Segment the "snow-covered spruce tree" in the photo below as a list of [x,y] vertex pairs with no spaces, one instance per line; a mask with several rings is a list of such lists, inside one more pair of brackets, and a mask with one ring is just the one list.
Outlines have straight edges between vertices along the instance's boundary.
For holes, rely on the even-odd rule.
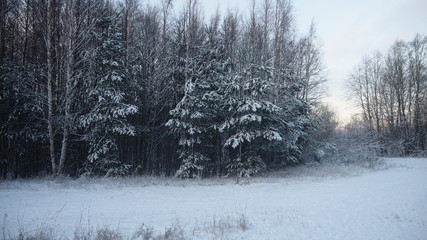
[[191,50],[195,53],[194,57],[187,59],[185,74],[186,78],[183,98],[170,113],[173,117],[166,124],[171,130],[171,131],[179,136],[179,146],[180,144],[179,157],[181,163],[180,167],[176,173],[176,177],[188,178],[200,177],[209,165],[213,155],[211,149],[219,132],[217,131],[220,118],[220,103],[221,97],[218,92],[230,72],[230,63],[225,54],[225,49],[221,40],[214,34],[209,37],[202,47],[195,47]]
[[278,130],[282,122],[280,115],[282,109],[266,99],[270,93],[272,85],[271,78],[271,68],[252,64],[234,77],[226,87],[222,93],[224,97],[224,106],[227,112],[227,116],[221,125],[220,130],[228,132],[230,137],[225,141],[225,146],[231,147],[231,160],[227,167],[229,173],[237,175],[237,181],[239,177],[248,177],[261,171],[267,167],[261,157],[261,152],[269,150],[269,146],[273,142],[282,140],[282,137]]
[[284,124],[280,125],[279,131],[283,137],[281,141],[274,144],[273,151],[275,155],[274,164],[277,166],[293,165],[303,163],[303,152],[308,137],[308,132],[314,128],[312,121],[310,118],[310,105],[303,99],[297,97],[297,94],[301,91],[302,87],[301,81],[289,74],[283,74],[283,80],[279,87],[279,96],[277,104],[282,109],[280,116]]
[[46,121],[45,112],[46,98],[43,92],[46,86],[43,82],[43,74],[42,67],[37,65],[23,64],[16,62],[9,62],[0,66],[0,141],[4,141],[0,145],[0,178],[8,176],[18,177],[20,173],[18,169],[29,165],[24,160],[24,154],[34,157],[28,152],[32,152],[30,146],[40,149],[41,143],[46,142],[48,138],[45,125]]
[[176,173],[176,177],[189,178],[200,177],[204,168],[204,166],[208,160],[208,157],[201,153],[199,147],[201,143],[202,134],[206,134],[206,128],[204,118],[206,118],[205,111],[209,109],[207,103],[201,100],[198,95],[200,94],[200,85],[192,78],[186,80],[184,92],[184,96],[174,109],[169,112],[174,117],[166,123],[166,126],[170,127],[171,131],[179,135],[179,144],[181,147],[179,153],[179,158],[181,161],[180,167]]
[[15,139],[20,138],[26,141],[45,141],[47,137],[43,125],[46,121],[44,107],[46,103],[46,99],[41,90],[46,87],[42,82],[42,67],[35,65],[24,65],[14,62],[0,66],[0,87],[1,91],[0,100],[0,110],[2,114],[0,125],[0,133],[9,139]]
[[89,144],[89,152],[84,170],[86,174],[93,175],[102,175],[106,176],[127,174],[130,166],[122,163],[119,157],[118,152],[117,135],[135,135],[135,128],[125,119],[130,115],[137,113],[137,107],[129,101],[128,93],[131,87],[127,79],[126,60],[126,54],[124,44],[121,40],[120,30],[117,23],[117,19],[113,17],[97,18],[96,25],[98,32],[94,32],[94,36],[98,45],[94,50],[92,55],[91,74],[91,80],[93,85],[89,92],[90,104],[89,111],[80,118],[80,125],[85,128],[85,139]]

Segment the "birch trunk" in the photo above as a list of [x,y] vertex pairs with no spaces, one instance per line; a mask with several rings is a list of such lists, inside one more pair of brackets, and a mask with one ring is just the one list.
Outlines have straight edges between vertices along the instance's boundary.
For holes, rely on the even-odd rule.
[[47,46],[47,79],[48,101],[48,125],[49,143],[50,157],[52,168],[52,172],[55,174],[57,171],[57,167],[55,157],[54,135],[53,122],[53,93],[52,95],[53,74],[52,47],[52,30],[53,26],[52,21],[52,0],[47,0],[47,38],[46,42]]
[[74,0],[70,0],[68,4],[68,32],[66,40],[67,48],[66,64],[65,75],[66,86],[65,87],[65,121],[64,123],[63,134],[61,152],[58,169],[58,174],[62,173],[66,159],[68,144],[69,133],[70,119],[70,115],[72,96],[71,92],[73,72],[73,66],[74,62],[73,51],[74,44],[73,39],[74,39],[76,22],[74,10]]

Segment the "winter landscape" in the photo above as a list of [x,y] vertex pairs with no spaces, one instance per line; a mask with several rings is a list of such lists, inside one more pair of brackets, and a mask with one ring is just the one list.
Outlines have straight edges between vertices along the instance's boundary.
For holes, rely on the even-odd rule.
[[91,179],[67,180],[27,180],[2,182],[0,186],[0,209],[3,214],[3,230],[7,240],[8,235],[17,236],[21,228],[23,236],[33,236],[44,235],[48,239],[85,239],[91,230],[93,235],[108,227],[110,239],[364,239],[424,239],[427,235],[427,175],[427,159],[417,158],[384,159],[382,164],[374,169],[369,169],[353,166],[320,165],[295,167],[285,171],[275,172],[272,176],[252,178],[239,185],[226,179],[215,179],[191,181],[175,181],[159,178]]
[[0,0],[0,239],[39,240],[69,239],[80,240],[142,239],[147,240],[188,239],[427,239],[427,36],[425,30],[427,2],[415,0],[341,1],[277,0]]

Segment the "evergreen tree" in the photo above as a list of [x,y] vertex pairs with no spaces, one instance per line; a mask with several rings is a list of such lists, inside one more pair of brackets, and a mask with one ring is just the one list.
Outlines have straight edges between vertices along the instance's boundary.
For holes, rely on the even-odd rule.
[[[45,126],[46,119],[45,114],[46,96],[41,92],[46,86],[42,83],[43,75],[40,66],[34,65],[24,65],[14,62],[0,66],[0,166],[0,177],[13,176],[13,177],[24,176],[27,174],[20,170],[31,165],[26,162],[24,156],[32,156],[32,148],[40,148],[39,142],[46,143],[47,137]],[[42,166],[42,170],[48,170]]]
[[174,117],[166,123],[166,126],[170,127],[172,132],[179,135],[179,145],[181,146],[179,158],[182,162],[176,174],[177,177],[188,178],[200,177],[205,165],[209,158],[203,154],[200,150],[203,135],[206,134],[208,126],[204,120],[207,118],[208,103],[200,98],[200,95],[203,90],[203,87],[209,87],[203,85],[198,81],[197,76],[193,75],[192,77],[186,80],[184,91],[184,96],[174,109],[169,112]]
[[274,144],[273,150],[275,153],[275,164],[280,166],[293,165],[298,164],[303,162],[303,154],[307,140],[310,137],[308,133],[315,128],[309,115],[310,111],[310,105],[303,99],[296,97],[302,88],[302,82],[297,78],[291,77],[286,79],[280,88],[280,97],[278,104],[282,110],[280,114],[283,124],[280,126],[279,131],[283,137],[281,141]]
[[218,133],[217,131],[220,118],[220,103],[221,97],[218,92],[228,75],[230,70],[230,63],[226,57],[224,45],[215,32],[210,32],[209,37],[202,47],[196,47],[193,51],[197,54],[187,61],[185,72],[186,79],[184,91],[184,96],[174,109],[169,113],[174,117],[168,121],[166,125],[170,127],[171,131],[179,135],[180,155],[181,164],[175,176],[186,178],[200,177],[203,172],[211,161],[210,151]]
[[225,146],[232,148],[232,152],[234,157],[227,166],[229,173],[233,173],[240,177],[248,177],[265,169],[266,166],[261,157],[261,152],[268,148],[269,143],[276,141],[281,141],[282,137],[278,130],[279,125],[283,122],[280,118],[281,107],[280,108],[266,99],[269,94],[272,86],[271,79],[271,68],[255,65],[251,65],[234,77],[231,82],[227,85],[222,93],[224,98],[224,107],[227,112],[227,115],[220,127],[220,131],[224,131],[228,132],[230,136],[225,142]]
[[46,120],[44,116],[45,112],[43,107],[46,103],[46,98],[40,91],[46,87],[41,83],[42,75],[39,67],[34,65],[22,65],[18,63],[0,65],[0,87],[1,91],[0,100],[0,110],[2,114],[0,125],[0,133],[8,139],[20,139],[26,141],[35,141],[40,140],[45,141],[47,137],[44,130],[44,124]]
[[82,127],[86,128],[85,140],[89,142],[89,153],[86,164],[85,170],[87,174],[106,175],[122,175],[127,173],[130,166],[123,164],[119,158],[118,151],[118,146],[116,137],[119,135],[127,135],[132,136],[136,133],[134,127],[127,122],[127,116],[137,113],[137,107],[130,103],[128,93],[131,89],[130,83],[127,81],[126,58],[126,54],[124,44],[121,39],[116,18],[111,17],[97,19],[96,25],[99,29],[101,33],[94,33],[95,38],[98,45],[93,52],[92,67],[93,88],[90,90],[89,95],[91,105],[89,111],[81,117],[80,122]]

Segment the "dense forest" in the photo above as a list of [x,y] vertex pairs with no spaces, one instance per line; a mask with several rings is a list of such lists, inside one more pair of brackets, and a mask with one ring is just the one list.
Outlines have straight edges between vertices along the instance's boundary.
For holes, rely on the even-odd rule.
[[[292,4],[286,0],[272,0],[254,1],[247,17],[233,10],[211,16],[203,16],[198,0],[188,0],[184,6],[174,6],[173,0],[163,0],[152,6],[136,0],[117,1],[101,0],[0,0],[0,104],[1,150],[0,157],[1,177],[29,177],[46,175],[93,176],[113,176],[135,174],[173,175],[184,178],[212,176],[250,176],[264,171],[321,159],[329,151],[339,152],[337,146],[349,144],[333,133],[338,126],[333,112],[321,104],[321,100],[326,94],[324,83],[326,79],[320,45],[314,24],[302,30],[295,27]],[[418,35],[411,43],[397,42],[386,57],[376,54],[370,58],[366,58],[351,76],[351,87],[363,110],[362,119],[339,131],[354,140],[362,132],[377,143],[399,144],[404,149],[398,153],[380,147],[374,151],[379,154],[408,154],[426,149],[427,105],[426,38]]]

